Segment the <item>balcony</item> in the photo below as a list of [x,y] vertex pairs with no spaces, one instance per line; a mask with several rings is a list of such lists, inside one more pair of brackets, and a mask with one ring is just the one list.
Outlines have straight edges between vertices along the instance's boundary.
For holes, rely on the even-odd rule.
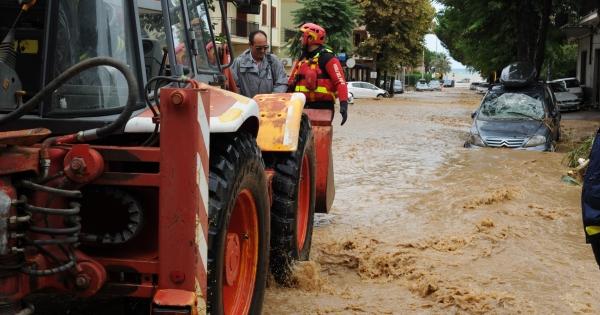
[[231,18],[228,18],[228,25],[230,29],[231,34],[235,36],[243,37],[247,37],[250,33],[259,29],[259,23],[253,22]]
[[[254,22],[232,18],[227,18],[227,25],[232,36],[243,37],[247,38],[250,33],[259,29],[259,23]],[[215,30],[216,30],[220,30],[220,32],[224,34],[225,30],[224,30],[221,18],[211,18],[214,25]],[[216,31],[215,35],[219,35],[219,31]]]

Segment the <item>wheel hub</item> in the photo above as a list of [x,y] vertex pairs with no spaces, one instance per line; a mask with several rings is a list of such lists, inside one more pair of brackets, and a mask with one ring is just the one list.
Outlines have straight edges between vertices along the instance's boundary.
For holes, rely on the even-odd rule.
[[241,256],[241,249],[240,238],[237,233],[228,233],[226,241],[225,258],[225,267],[226,279],[227,285],[232,286],[234,285],[239,273],[240,268]]

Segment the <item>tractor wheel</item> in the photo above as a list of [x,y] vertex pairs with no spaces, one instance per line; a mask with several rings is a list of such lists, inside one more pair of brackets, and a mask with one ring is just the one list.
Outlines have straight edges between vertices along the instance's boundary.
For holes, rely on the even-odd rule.
[[270,231],[268,198],[264,166],[259,148],[252,136],[246,133],[218,136],[211,140],[210,154],[209,203],[208,268],[208,310],[210,314],[260,314],[265,291],[268,269],[269,241]]
[[275,170],[272,186],[273,196],[271,211],[271,259],[270,266],[275,279],[280,283],[285,284],[289,278],[292,264],[296,260],[308,260],[311,246],[315,206],[316,184],[315,174],[316,166],[315,147],[311,126],[307,116],[303,115],[300,128],[298,146],[296,151],[284,154],[272,154],[265,157],[266,163]]

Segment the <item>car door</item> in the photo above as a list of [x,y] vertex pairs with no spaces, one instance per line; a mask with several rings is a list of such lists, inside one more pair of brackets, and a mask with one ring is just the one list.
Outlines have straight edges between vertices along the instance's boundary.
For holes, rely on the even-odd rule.
[[361,82],[360,85],[360,89],[359,87],[361,97],[366,98],[370,97],[370,91],[368,86],[369,84],[365,82]]
[[364,97],[364,89],[362,84],[364,84],[361,82],[354,82],[352,92],[355,98],[360,98]]
[[375,85],[368,83],[364,83],[366,88],[366,89],[365,93],[369,95],[366,97],[376,97],[379,92],[379,87],[378,89]]

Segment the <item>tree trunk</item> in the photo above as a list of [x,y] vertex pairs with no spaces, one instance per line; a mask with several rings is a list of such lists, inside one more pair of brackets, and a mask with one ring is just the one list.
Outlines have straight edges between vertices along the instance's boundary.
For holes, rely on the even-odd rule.
[[529,39],[531,29],[529,29],[530,21],[532,19],[531,0],[517,0],[518,2],[517,29],[517,57],[518,61],[525,62],[529,62],[529,54],[530,56],[529,47],[530,44]]
[[535,53],[535,68],[537,72],[536,80],[541,74],[541,70],[544,62],[545,56],[545,51],[547,35],[548,28],[550,20],[550,16],[552,3],[552,0],[544,0],[543,8],[538,36],[537,41],[537,45]]

